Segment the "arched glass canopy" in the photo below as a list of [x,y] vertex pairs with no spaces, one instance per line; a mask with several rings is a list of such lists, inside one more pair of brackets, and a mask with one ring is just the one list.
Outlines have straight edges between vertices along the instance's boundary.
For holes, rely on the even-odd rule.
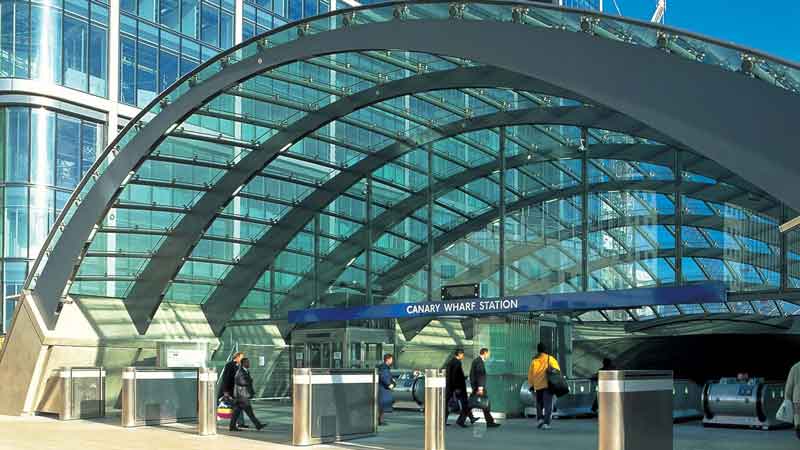
[[479,283],[484,296],[664,286],[703,280],[723,280],[729,285],[731,303],[588,313],[581,319],[636,320],[679,314],[718,312],[794,315],[800,277],[798,233],[781,236],[777,225],[799,214],[800,196],[790,184],[800,165],[789,153],[800,136],[785,114],[800,107],[800,68],[775,58],[671,29],[593,13],[518,2],[415,2],[382,4],[333,13],[277,29],[219,55],[168,89],[121,132],[74,194],[33,269],[26,284],[49,326],[55,323],[58,302],[66,296],[122,299],[141,334],[162,302],[200,304],[215,333],[237,317],[285,318],[288,310],[312,307],[422,301],[435,297],[444,284]]

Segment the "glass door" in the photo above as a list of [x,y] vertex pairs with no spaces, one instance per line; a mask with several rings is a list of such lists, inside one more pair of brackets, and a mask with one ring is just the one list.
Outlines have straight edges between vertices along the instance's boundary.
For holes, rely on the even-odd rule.
[[308,368],[332,368],[332,360],[331,343],[327,342],[325,343],[310,343],[306,344],[308,356]]
[[349,351],[350,351],[350,368],[363,368],[363,362],[362,347],[361,343],[351,343]]
[[382,355],[383,343],[367,343],[366,346],[366,368],[371,368],[376,367],[383,362],[383,353]]

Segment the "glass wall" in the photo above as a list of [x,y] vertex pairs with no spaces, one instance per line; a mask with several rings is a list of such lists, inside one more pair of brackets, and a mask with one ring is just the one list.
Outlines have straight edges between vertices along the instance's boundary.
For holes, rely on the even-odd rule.
[[243,29],[243,39],[245,40],[274,28],[278,28],[286,23],[319,14],[324,14],[330,11],[330,2],[326,0],[244,0]]
[[[2,264],[3,297],[16,295],[21,288],[27,274],[28,265],[37,256],[57,215],[65,205],[72,191],[94,162],[105,141],[103,126],[99,123],[74,116],[41,108],[17,107],[0,107],[0,129],[3,137],[0,141],[0,151],[4,168],[0,196],[2,200],[3,217],[1,233],[3,237]],[[11,319],[12,303],[7,301],[5,311],[5,325]]]
[[122,0],[120,20],[120,101],[131,106],[144,107],[171,84],[206,60],[234,44],[234,0],[212,1],[188,0]]
[[109,8],[107,2],[100,0],[67,0],[51,2],[4,1],[0,2],[0,77],[34,79],[65,86],[105,98],[108,90],[108,40]]

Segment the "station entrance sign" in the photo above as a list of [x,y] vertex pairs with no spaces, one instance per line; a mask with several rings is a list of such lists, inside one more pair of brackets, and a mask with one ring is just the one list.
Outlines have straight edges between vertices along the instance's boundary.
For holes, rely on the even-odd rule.
[[641,288],[622,290],[555,294],[536,294],[495,298],[481,298],[450,301],[433,301],[413,303],[385,304],[344,308],[329,308],[296,310],[288,312],[289,323],[309,323],[354,320],[399,318],[495,315],[530,312],[574,312],[598,310],[629,309],[650,306],[662,306],[682,304],[717,303],[725,302],[727,298],[727,290],[723,282],[704,282],[685,286],[671,287]]

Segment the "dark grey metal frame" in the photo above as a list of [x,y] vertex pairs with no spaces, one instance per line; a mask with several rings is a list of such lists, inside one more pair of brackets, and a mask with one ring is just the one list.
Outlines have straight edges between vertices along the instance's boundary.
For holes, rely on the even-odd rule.
[[[415,136],[413,143],[401,141],[386,147],[363,159],[316,190],[288,213],[255,243],[251,249],[225,277],[209,299],[202,306],[213,330],[219,333],[266,269],[270,266],[281,251],[304,227],[317,212],[368,174],[385,164],[419,147],[419,143],[429,144],[438,140],[473,131],[504,125],[550,124],[567,125],[592,124],[598,128],[638,135],[652,139],[670,141],[636,121],[600,107],[577,106],[573,107],[538,107],[515,111],[501,112],[458,121],[431,129],[419,136]],[[378,228],[375,238],[424,204],[424,193],[410,197],[372,220],[371,226],[362,228],[349,239],[355,242],[369,242],[368,235],[375,233],[374,228]],[[340,246],[327,260],[332,260],[337,268],[344,270],[348,261],[365,250],[362,244]],[[469,170],[463,178],[455,177],[449,180],[449,185],[454,187],[476,177]],[[517,158],[517,167],[527,161],[525,157]],[[481,169],[478,173],[485,177],[489,173]],[[317,269],[321,275],[326,276],[326,270]],[[497,169],[496,164],[491,164],[491,170]],[[438,192],[443,188],[439,186],[433,191]]]
[[[800,173],[800,162],[791,152],[800,134],[791,118],[800,105],[800,97],[757,80],[712,67],[673,57],[654,50],[601,39],[593,36],[551,29],[537,29],[514,23],[422,20],[367,24],[310,35],[277,47],[263,49],[259,54],[229,66],[195,86],[155,116],[132,140],[110,165],[86,196],[56,243],[32,293],[48,327],[54,327],[57,307],[87,240],[112,203],[128,174],[138,166],[174,123],[178,123],[219,92],[258,73],[289,62],[327,54],[385,48],[393,48],[466,58],[518,73],[587,97],[591,101],[640,120],[698,153],[718,162],[792,207],[800,207],[800,193],[784,180],[795,179]],[[132,310],[139,332],[146,330],[150,317]],[[191,214],[198,219],[214,212],[199,208]],[[498,52],[496,42],[503,42],[507,52]],[[528,45],[532,42],[547,42],[546,46]],[[602,54],[602,62],[591,57]],[[750,105],[747,111],[739,105]]]

